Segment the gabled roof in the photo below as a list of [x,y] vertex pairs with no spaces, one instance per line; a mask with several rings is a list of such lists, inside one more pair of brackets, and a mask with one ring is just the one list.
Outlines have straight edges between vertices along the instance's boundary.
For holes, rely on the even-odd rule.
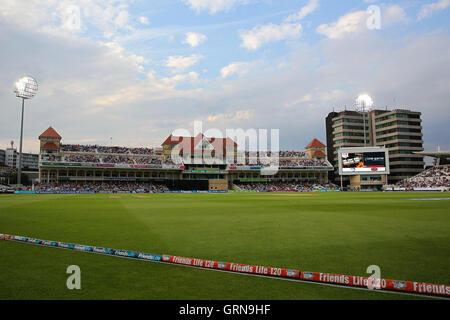
[[50,127],[40,135],[39,138],[43,137],[52,138],[57,138],[61,139],[62,137],[51,127]]
[[317,139],[313,139],[306,147],[306,148],[319,147],[324,147],[326,146]]
[[42,147],[44,149],[58,149],[58,148],[56,144],[51,142],[49,142],[45,143]]
[[215,151],[221,147],[224,154],[227,146],[237,146],[237,143],[230,138],[213,138],[215,137],[208,138],[201,133],[194,137],[189,137],[175,136],[171,135],[164,141],[162,145],[169,144],[178,145],[179,143],[181,147],[180,152],[184,151],[183,149],[187,147],[188,148],[187,152],[192,152],[199,151],[201,148],[196,148],[199,144],[200,146],[203,139],[204,139],[212,145]]
[[319,151],[315,151],[312,156],[315,157],[326,157],[326,155],[323,151],[317,150]]

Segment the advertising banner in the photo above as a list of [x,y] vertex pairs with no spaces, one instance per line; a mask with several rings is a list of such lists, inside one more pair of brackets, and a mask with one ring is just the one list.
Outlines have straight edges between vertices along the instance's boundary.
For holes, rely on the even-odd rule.
[[450,286],[420,282],[396,280],[384,279],[377,279],[370,277],[355,276],[325,273],[301,271],[293,269],[277,268],[244,264],[233,263],[175,256],[165,254],[161,255],[125,250],[104,248],[49,240],[44,240],[0,233],[0,240],[4,240],[22,242],[67,249],[90,253],[95,253],[137,259],[183,265],[201,268],[229,271],[233,272],[284,278],[298,279],[299,280],[372,289],[377,290],[387,290],[419,294],[442,296],[450,297]]
[[98,254],[121,256],[122,257],[140,259],[150,261],[161,261],[161,255],[152,254],[143,252],[139,252],[126,250],[114,249],[92,246],[68,243],[56,241],[38,239],[14,235],[0,234],[0,240],[8,240],[22,242],[26,242],[46,246],[61,248],[85,252],[97,253]]
[[388,174],[390,173],[389,166],[389,156],[388,149],[379,147],[368,147],[364,148],[360,147],[358,148],[342,148],[338,150],[339,172],[340,175],[371,175]]
[[300,278],[300,271],[296,270],[292,270],[280,268],[275,268],[262,266],[239,264],[235,263],[221,262],[216,261],[182,257],[167,255],[162,255],[162,262],[186,265],[196,267],[214,269],[230,271],[240,273],[246,273],[270,276],[279,277],[296,278]]
[[450,286],[417,282],[396,280],[384,279],[374,279],[366,277],[334,274],[301,271],[301,280],[313,281],[314,282],[328,283],[360,287],[369,287],[380,290],[388,290],[408,292],[433,295],[439,295],[450,296]]
[[96,192],[94,191],[79,191],[73,190],[75,191],[37,191],[34,193],[39,194],[93,194]]

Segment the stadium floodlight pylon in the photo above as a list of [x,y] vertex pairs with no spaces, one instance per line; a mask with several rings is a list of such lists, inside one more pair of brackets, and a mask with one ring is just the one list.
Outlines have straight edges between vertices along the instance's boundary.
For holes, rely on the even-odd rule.
[[17,184],[19,185],[21,184],[22,162],[22,154],[23,132],[24,106],[25,99],[31,99],[37,94],[38,88],[38,83],[33,77],[29,76],[24,76],[19,79],[15,84],[15,88],[14,92],[18,98],[22,98],[21,126],[20,140],[19,159],[18,167]]

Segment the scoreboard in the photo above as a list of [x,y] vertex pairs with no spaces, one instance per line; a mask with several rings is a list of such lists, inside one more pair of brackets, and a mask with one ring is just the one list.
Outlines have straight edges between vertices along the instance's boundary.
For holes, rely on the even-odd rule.
[[361,147],[357,148],[342,148],[338,150],[339,170],[339,175],[373,175],[388,174],[390,173],[389,166],[389,158],[388,149],[381,147]]

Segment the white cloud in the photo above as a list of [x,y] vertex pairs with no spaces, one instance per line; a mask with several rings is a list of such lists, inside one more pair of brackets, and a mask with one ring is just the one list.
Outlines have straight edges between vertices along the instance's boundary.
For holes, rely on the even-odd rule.
[[123,28],[128,25],[127,24],[129,19],[129,15],[128,11],[124,10],[121,10],[117,15],[114,20],[115,25],[120,28]]
[[285,20],[285,22],[291,22],[301,20],[316,10],[319,6],[319,0],[310,0],[307,5],[303,7],[296,13],[289,15]]
[[198,13],[202,11],[209,11],[212,15],[220,11],[228,11],[233,7],[238,4],[243,4],[247,3],[247,0],[183,0],[190,8]]
[[435,13],[444,10],[450,6],[450,0],[440,0],[433,3],[422,5],[421,9],[418,14],[418,19],[421,20],[427,18],[431,16]]
[[331,24],[330,25],[326,24],[319,25],[316,31],[320,34],[324,35],[331,39],[337,39],[343,37],[345,34],[350,33],[358,32],[364,29],[366,25],[365,24],[367,17],[366,11],[359,11],[355,12],[349,13],[339,18],[338,21]]
[[144,68],[143,64],[144,65],[149,63],[148,59],[146,59],[142,56],[137,55],[132,53],[128,53],[119,43],[112,41],[110,42],[99,42],[100,45],[109,48],[109,54],[115,56],[120,59],[125,60],[134,65],[138,68],[140,72],[143,72]]
[[9,23],[36,30],[53,34],[58,33],[62,34],[87,31],[88,26],[93,27],[102,32],[106,38],[112,38],[116,33],[132,29],[129,24],[130,16],[128,9],[129,2],[125,0],[82,0],[78,1],[64,0],[2,0],[2,10],[0,10],[0,18]]
[[234,122],[238,121],[247,120],[251,119],[254,115],[254,110],[237,110],[237,111],[229,113],[221,113],[213,115],[209,115],[206,119],[207,121],[212,122],[220,122],[222,123],[226,121],[230,122]]
[[285,107],[288,108],[295,107],[293,106],[298,106],[298,105],[303,103],[310,102],[311,101],[313,97],[312,95],[308,93],[299,99],[295,100],[291,102],[285,103]]
[[172,88],[179,84],[187,82],[192,82],[198,80],[199,75],[195,72],[190,72],[186,74],[178,74],[172,77],[166,77],[161,79],[162,82]]
[[[39,151],[39,142],[36,137],[51,124],[63,137],[63,142],[109,143],[111,135],[115,144],[131,146],[159,145],[174,128],[188,128],[191,121],[201,119],[210,120],[213,127],[224,128],[280,128],[281,147],[301,148],[314,137],[324,140],[324,117],[333,107],[342,108],[346,103],[350,109],[355,94],[369,90],[379,108],[392,104],[394,96],[400,106],[423,112],[425,148],[439,144],[450,148],[446,137],[450,136],[448,121],[450,114],[447,102],[450,98],[448,87],[450,71],[449,51],[450,43],[447,33],[438,30],[397,36],[393,39],[381,32],[369,32],[338,41],[330,41],[326,38],[318,44],[294,43],[283,57],[270,61],[272,68],[251,67],[248,74],[244,64],[239,69],[230,66],[238,60],[230,60],[229,69],[214,79],[207,79],[190,70],[162,76],[156,72],[150,72],[143,79],[140,66],[146,61],[142,56],[131,54],[115,36],[104,43],[81,38],[78,34],[70,38],[42,33],[40,28],[47,23],[61,24],[58,16],[36,14],[34,4],[29,11],[18,12],[13,20],[3,15],[11,12],[8,0],[1,0],[0,31],[5,46],[0,51],[0,59],[3,63],[0,79],[0,148],[5,147],[11,139],[18,140],[17,125],[20,114],[17,99],[11,92],[11,85],[24,70],[36,77],[40,85],[38,96],[30,101],[26,113],[25,150]],[[113,21],[121,9],[117,9],[107,24],[116,31]],[[15,1],[10,3],[33,4],[35,0]],[[402,17],[401,11],[392,10],[392,17]],[[284,62],[286,66],[281,70],[274,66]],[[29,50],[30,43],[39,50]],[[208,75],[215,73],[210,67]],[[225,68],[228,62],[219,66]]]
[[193,54],[194,55],[186,56],[169,56],[167,60],[165,65],[170,68],[171,68],[176,72],[182,71],[198,63],[198,62],[202,57],[201,55]]
[[396,23],[409,21],[406,13],[404,9],[398,5],[392,5],[387,7],[382,11],[382,26],[390,26]]
[[188,44],[192,47],[196,47],[207,40],[207,38],[205,35],[198,33],[193,32],[189,32],[185,34],[186,37],[183,43],[187,43]]
[[141,24],[145,25],[149,25],[149,21],[147,17],[142,16],[138,18],[140,19],[139,20]]
[[[317,33],[324,35],[330,39],[338,39],[350,34],[354,34],[366,31],[370,31],[367,24],[371,13],[364,11],[357,11],[355,12],[348,13],[339,18],[336,22],[329,24],[324,24],[320,25],[316,28]],[[397,5],[392,5],[382,8],[380,19],[380,24],[381,28],[387,27],[400,22],[407,22],[407,15],[403,8]]]
[[267,43],[272,42],[296,38],[300,36],[302,29],[301,24],[293,23],[295,24],[286,23],[278,25],[270,24],[258,26],[255,27],[250,30],[242,31],[240,34],[242,41],[241,47],[243,47],[249,50],[255,50]]
[[235,74],[239,75],[237,76],[242,76],[248,73],[250,68],[252,64],[247,62],[233,62],[222,68],[220,72],[222,77],[224,79]]

